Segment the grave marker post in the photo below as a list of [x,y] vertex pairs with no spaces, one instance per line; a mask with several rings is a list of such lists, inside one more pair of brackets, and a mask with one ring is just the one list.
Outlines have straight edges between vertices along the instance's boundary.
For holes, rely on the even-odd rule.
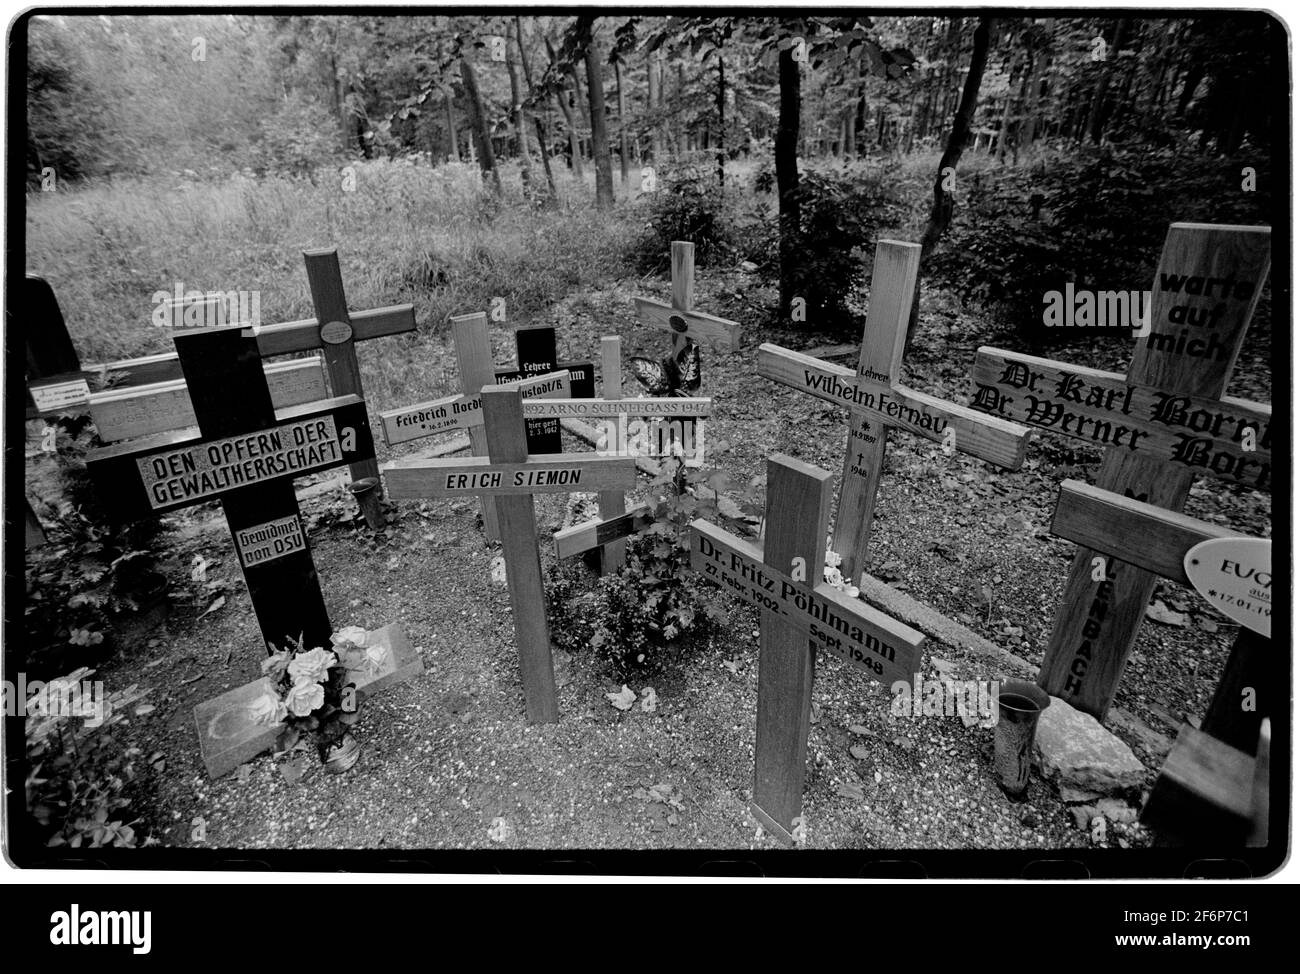
[[[479,312],[449,317],[462,392],[466,396],[477,396],[482,388],[495,382],[493,362],[488,329],[487,313]],[[483,496],[481,502],[485,539],[496,542],[501,537],[495,497]],[[469,429],[471,452],[474,456],[487,456],[487,437],[482,425]]]
[[[617,336],[603,336],[601,340],[601,361],[602,395],[607,400],[622,400],[621,357],[621,338]],[[595,566],[600,575],[604,575],[616,570],[626,562],[626,540],[620,539],[596,550]],[[625,494],[621,491],[603,491],[598,496],[598,508],[601,519],[605,520],[623,515],[626,511]],[[615,421],[619,444],[626,443],[627,416],[620,416]]]
[[776,837],[791,845],[801,812],[812,689],[817,648],[833,652],[867,671],[873,680],[915,682],[925,641],[924,635],[820,580],[831,487],[831,473],[779,454],[768,459],[767,535],[762,549],[699,518],[690,524],[691,568],[760,609],[760,667],[756,731],[753,815]]
[[945,450],[965,453],[1014,470],[1022,464],[1029,429],[908,388],[898,381],[920,254],[920,245],[884,239],[877,244],[869,309],[864,328],[858,372],[771,344],[759,348],[759,371],[764,377],[850,408],[849,436],[831,548],[840,556],[842,576],[856,585],[866,564],[876,496],[878,492],[889,428],[902,429],[945,445]]
[[[334,396],[363,394],[360,368],[353,339],[354,332],[347,304],[336,247],[303,251],[312,300],[317,320],[320,324],[319,334]],[[349,469],[354,485],[372,483],[372,489],[355,491],[357,501],[369,526],[373,529],[380,529],[384,523],[382,508],[382,486],[379,476],[377,460],[372,457],[350,464]]]
[[[975,364],[976,408],[1107,447],[1097,478],[1098,487],[1180,513],[1197,474],[1209,474],[1267,489],[1271,470],[1268,408],[1223,396],[1269,268],[1269,228],[1178,223],[1171,225],[1154,278],[1149,309],[1149,333],[1139,339],[1127,374],[1122,376],[987,348],[980,349]],[[1156,583],[1155,575],[1128,562],[1111,558],[1104,581],[1093,577],[1094,551],[1081,547],[1070,569],[1038,682],[1048,692],[1102,720],[1106,716]]]
[[527,719],[531,722],[556,722],[558,712],[532,494],[540,492],[573,492],[631,488],[635,482],[635,465],[630,459],[578,454],[528,455],[524,421],[523,381],[494,385],[490,376],[481,391],[487,458],[397,460],[384,465],[383,472],[390,497],[398,499],[475,495],[494,495],[515,629],[520,672],[525,698]]

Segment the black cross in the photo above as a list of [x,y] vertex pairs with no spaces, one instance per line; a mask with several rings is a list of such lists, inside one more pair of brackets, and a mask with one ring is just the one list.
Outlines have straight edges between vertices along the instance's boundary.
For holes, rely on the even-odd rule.
[[221,501],[265,642],[279,649],[301,638],[305,647],[327,646],[332,631],[294,491],[293,478],[374,457],[374,445],[363,399],[351,395],[275,410],[271,401],[256,337],[237,326],[176,335],[174,340],[199,427],[198,438],[170,432],[93,451],[86,460],[90,474],[109,515],[118,521],[133,521],[217,499]]

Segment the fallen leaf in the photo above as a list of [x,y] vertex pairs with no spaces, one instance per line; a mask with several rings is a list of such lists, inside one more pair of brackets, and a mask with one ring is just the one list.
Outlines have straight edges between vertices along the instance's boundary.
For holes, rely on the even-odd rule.
[[1198,618],[1197,625],[1200,630],[1209,633],[1217,633],[1220,628],[1219,624],[1213,620],[1205,618]]
[[247,764],[242,764],[236,770],[236,778],[241,783],[245,783],[248,781],[251,774],[251,766]]
[[860,801],[865,799],[865,793],[861,785],[855,782],[840,783],[837,789],[837,794],[840,796]]
[[622,690],[616,693],[606,693],[607,698],[610,700],[613,706],[622,711],[626,711],[630,709],[637,700],[637,695],[624,684]]
[[723,660],[721,665],[733,675],[737,675],[739,668],[739,660]]
[[1187,627],[1189,622],[1186,614],[1175,611],[1169,608],[1160,600],[1156,600],[1146,608],[1146,616],[1156,622],[1167,625],[1179,627]]
[[641,697],[641,710],[644,712],[654,712],[657,708],[657,696],[653,688],[647,687],[642,690]]
[[305,761],[301,758],[296,758],[279,764],[280,771],[285,781],[291,785],[296,785],[301,781],[305,774]]
[[207,615],[218,610],[224,606],[226,602],[225,596],[220,596],[200,615],[199,619]]
[[863,736],[869,735],[869,729],[862,725],[858,724],[854,724],[849,727],[849,732],[856,735]]
[[495,842],[504,842],[509,840],[513,836],[514,829],[506,818],[502,817],[493,818],[488,834],[490,839]]
[[498,555],[491,560],[490,567],[490,575],[492,583],[503,586],[507,584],[506,568],[503,556]]
[[870,752],[867,746],[855,744],[849,748],[851,756],[858,760],[865,760],[870,756]]
[[138,716],[143,716],[152,712],[156,709],[154,705],[148,704],[143,704],[135,709],[135,714]]

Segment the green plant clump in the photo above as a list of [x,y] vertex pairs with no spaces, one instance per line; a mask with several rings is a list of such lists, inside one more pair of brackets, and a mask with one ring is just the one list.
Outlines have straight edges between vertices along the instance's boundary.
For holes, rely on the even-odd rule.
[[662,463],[660,475],[650,482],[649,506],[652,522],[642,534],[628,540],[626,564],[587,587],[580,567],[564,565],[552,569],[548,590],[548,606],[555,643],[573,653],[593,648],[617,673],[658,668],[693,644],[693,640],[726,618],[712,587],[690,568],[689,522],[699,517],[717,521],[744,531],[761,513],[761,486],[752,482],[746,489],[739,504],[723,494],[732,486],[728,474],[720,470],[687,467],[680,459],[670,458]]

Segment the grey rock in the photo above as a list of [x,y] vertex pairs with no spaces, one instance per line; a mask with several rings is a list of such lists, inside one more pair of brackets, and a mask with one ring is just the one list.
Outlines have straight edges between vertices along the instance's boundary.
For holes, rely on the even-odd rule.
[[1091,806],[1076,806],[1069,809],[1074,821],[1075,827],[1081,831],[1088,831],[1092,818],[1096,815],[1097,809]]
[[1114,798],[1104,798],[1096,803],[1096,809],[1110,821],[1119,824],[1128,824],[1136,821],[1138,816],[1137,810],[1121,800]]
[[1034,746],[1034,761],[1045,779],[1062,786],[1108,795],[1140,786],[1146,777],[1146,769],[1128,746],[1089,715],[1077,710],[1058,698],[1051,698],[1049,706],[1039,717]]
[[1060,785],[1059,792],[1062,801],[1068,804],[1092,802],[1103,796],[1098,792],[1075,788],[1068,785]]

